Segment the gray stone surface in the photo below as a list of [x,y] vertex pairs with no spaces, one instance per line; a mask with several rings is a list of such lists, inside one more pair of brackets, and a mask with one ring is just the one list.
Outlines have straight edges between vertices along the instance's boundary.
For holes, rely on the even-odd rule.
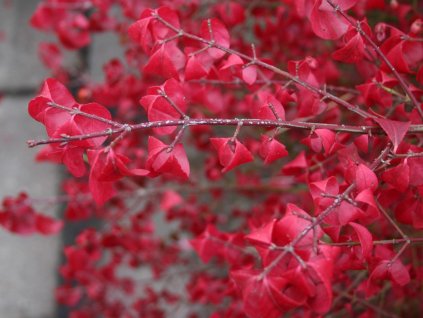
[[[28,237],[21,237],[10,233],[0,227],[0,317],[9,318],[42,318],[53,317],[55,307],[54,296],[54,290],[56,283],[57,268],[59,260],[60,235],[46,237],[35,235]],[[59,177],[57,165],[35,163],[33,159],[37,151],[26,146],[26,140],[44,136],[44,128],[27,115],[27,104],[30,97],[27,97],[6,97],[0,104],[0,200],[7,195],[15,195],[20,191],[26,191],[31,197],[38,198],[52,197],[57,193]],[[40,212],[48,214],[54,214],[54,210],[47,210],[40,207]]]
[[37,58],[37,43],[41,40],[47,40],[44,35],[30,29],[28,21],[32,13],[39,2],[38,0],[14,0],[5,5],[5,1],[0,1],[0,30],[4,35],[3,41],[0,41],[0,89],[5,90],[10,90],[36,88],[42,79],[47,73],[45,69]]
[[103,34],[99,33],[100,34],[95,34],[92,38],[92,44],[90,48],[89,69],[89,74],[91,79],[97,82],[104,82],[104,77],[103,66],[113,58],[117,58],[124,63],[124,54],[122,46],[119,43],[119,37],[115,34],[107,33]]
[[[56,285],[57,269],[60,256],[59,249],[61,242],[60,235],[47,237],[36,235],[25,237],[14,235],[0,227],[0,317],[9,318],[45,318],[54,317],[55,304],[54,297],[54,289]],[[29,117],[27,113],[27,105],[31,96],[6,96],[0,103],[0,201],[6,196],[15,196],[21,191],[25,191],[33,198],[52,197],[57,193],[59,175],[57,166],[45,164],[36,164],[33,159],[37,151],[26,146],[26,139],[35,139],[44,135],[44,128]],[[46,76],[47,72],[37,58],[37,44],[50,38],[29,28],[28,21],[39,0],[21,0],[5,1],[1,0],[0,5],[0,31],[4,37],[0,43],[0,91],[20,91],[35,90]],[[40,212],[54,215],[54,210],[48,210],[38,205]]]
[[[38,44],[43,41],[57,43],[58,41],[53,35],[44,33],[31,28],[29,24],[29,20],[36,7],[40,0],[0,0],[0,33],[2,34],[0,42],[0,91],[28,90],[38,88],[43,79],[48,75],[48,71],[38,59]],[[65,65],[70,67],[76,64],[77,58],[76,51],[69,53],[65,53]]]

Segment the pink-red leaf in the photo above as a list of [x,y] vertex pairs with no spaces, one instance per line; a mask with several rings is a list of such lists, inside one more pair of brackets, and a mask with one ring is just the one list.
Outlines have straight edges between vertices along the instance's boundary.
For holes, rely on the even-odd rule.
[[242,70],[242,77],[245,82],[250,85],[254,84],[257,78],[257,67],[254,65],[249,65],[251,66],[244,67]]
[[146,65],[144,65],[143,70],[145,73],[150,74],[161,76],[165,78],[179,78],[179,72],[185,65],[185,56],[176,45],[171,42],[161,45],[154,53],[150,58]]
[[237,271],[233,271],[231,275],[242,294],[243,308],[246,315],[250,318],[260,318],[264,317],[269,318],[277,318],[282,316],[285,309],[279,301],[283,287],[286,285],[286,279],[279,277],[273,277],[269,278],[266,276],[262,276],[260,272],[254,270],[242,269]]
[[366,228],[362,225],[357,223],[351,222],[348,224],[353,228],[357,235],[359,239],[362,249],[362,253],[364,258],[368,258],[370,255],[372,251],[373,247],[373,241],[372,236],[368,229]]
[[[203,21],[201,25],[200,32],[201,37],[207,40],[212,41],[221,47],[225,48],[229,48],[230,44],[230,38],[229,33],[224,25],[217,19],[214,18]],[[211,47],[207,51],[214,59],[218,59],[224,56],[226,53],[222,50],[218,48]]]
[[63,227],[63,221],[52,218],[51,217],[40,214],[38,214],[35,219],[36,225],[38,232],[44,235],[50,235],[58,233]]
[[[176,79],[168,79],[163,85],[150,87],[147,91],[147,95],[146,95],[140,99],[140,103],[144,108],[147,113],[149,121],[154,121],[173,120],[180,119],[181,115],[177,109],[184,113],[187,108],[186,100],[182,86]],[[170,127],[163,127],[154,129],[155,132],[159,134],[171,134],[177,127],[168,126]]]
[[223,166],[222,172],[227,172],[233,169],[238,166],[248,162],[253,161],[253,157],[248,149],[241,143],[237,140],[232,140],[232,138],[211,138],[210,140],[214,148],[217,150],[220,164]]
[[361,192],[362,191],[368,188],[372,190],[373,192],[378,186],[378,181],[377,177],[373,171],[363,164],[361,164],[356,168],[355,175],[355,180],[357,188],[357,190]]
[[148,138],[148,150],[149,152],[146,164],[146,169],[150,170],[153,176],[155,175],[166,174],[185,180],[189,178],[190,170],[189,163],[184,148],[182,144],[176,144],[173,148],[165,144],[156,138],[151,136]]
[[267,165],[270,164],[275,161],[288,155],[288,153],[284,145],[274,138],[265,135],[261,135],[261,146],[259,152],[260,157],[265,161],[263,162]]
[[401,192],[403,192],[408,188],[410,180],[410,169],[407,163],[402,163],[398,165],[385,171],[382,175],[382,180],[386,182],[392,186],[396,189]]
[[344,46],[333,53],[332,56],[335,60],[341,61],[347,63],[356,63],[360,62],[363,58],[364,54],[364,43],[361,35],[358,33],[350,39]]
[[394,146],[394,152],[395,152],[402,141],[407,132],[409,128],[411,123],[409,122],[403,122],[382,118],[374,118],[374,121],[376,121],[386,133],[392,142]]
[[[312,28],[315,34],[324,39],[337,39],[343,35],[348,29],[349,23],[346,19],[336,12],[334,8],[325,0],[317,0],[315,3],[311,13],[310,19]],[[338,6],[342,10],[347,10],[352,7],[356,4],[357,0],[334,0],[333,3]]]
[[407,285],[410,281],[410,276],[408,271],[404,265],[402,264],[400,260],[395,260],[393,263],[389,260],[383,260],[375,267],[371,274],[369,278],[369,284],[376,280],[382,280],[387,278],[391,280],[397,284],[401,286]]

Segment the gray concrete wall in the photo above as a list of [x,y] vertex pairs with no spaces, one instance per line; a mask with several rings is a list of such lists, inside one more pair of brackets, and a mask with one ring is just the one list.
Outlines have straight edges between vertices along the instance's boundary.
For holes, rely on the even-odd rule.
[[29,89],[37,87],[41,79],[47,75],[47,72],[37,58],[37,42],[47,40],[47,36],[30,29],[28,21],[31,14],[37,6],[38,0],[14,0],[12,1],[0,1],[0,29],[4,35],[3,41],[0,41],[0,87],[2,90],[23,89]]
[[[0,317],[11,318],[39,318],[53,317],[55,307],[54,296],[54,288],[56,284],[57,268],[60,257],[59,249],[61,242],[61,235],[45,237],[38,235],[24,237],[12,234],[0,227]],[[25,141],[29,138],[33,138],[42,134],[42,127],[30,119],[26,113],[26,106],[28,102],[29,96],[20,96],[10,97],[6,96],[0,105],[0,174],[1,178],[0,187],[0,197],[11,195],[15,196],[19,191],[26,191],[32,198],[45,198],[54,196],[59,188],[58,167],[53,165],[35,163],[33,158],[37,150],[27,148]],[[57,213],[55,207],[47,209],[39,205],[39,212],[52,215]]]
[[[35,163],[33,159],[38,149],[29,149],[26,145],[26,140],[44,136],[44,128],[29,117],[27,113],[27,105],[47,72],[37,58],[37,43],[48,38],[29,29],[27,21],[39,1],[35,0],[20,0],[6,1],[0,0],[0,32],[4,33],[4,38],[0,43],[0,92],[6,93],[0,104],[0,201],[5,196],[14,196],[21,191],[27,191],[31,197],[39,198],[52,197],[58,192],[59,182],[58,166]],[[23,237],[12,234],[0,227],[0,318],[46,318],[55,317],[54,289],[57,282],[57,269],[60,258],[61,235],[46,237],[38,235]],[[57,208],[49,209],[40,206],[40,212],[48,214],[57,214]]]
[[[28,101],[35,95],[40,85],[49,73],[38,59],[37,46],[40,41],[49,41],[58,42],[55,38],[30,28],[28,21],[40,0],[0,0],[0,33],[5,36],[0,36],[0,94],[4,92],[4,97],[0,104],[0,201],[6,196],[15,196],[21,191],[25,191],[32,197],[40,199],[53,197],[59,192],[60,182],[60,175],[58,166],[45,163],[35,163],[33,158],[39,149],[29,149],[26,145],[26,140],[45,138],[44,127],[30,118],[27,112]],[[79,228],[75,226],[66,226],[62,234],[48,237],[38,236],[24,237],[12,234],[0,226],[0,318],[43,318],[66,317],[66,311],[62,308],[57,310],[54,298],[54,290],[58,282],[58,269],[61,259],[61,252],[64,242],[68,244],[73,241],[74,235]],[[124,57],[118,40],[114,35],[94,35],[87,62],[90,70],[85,78],[100,82],[103,78],[102,65],[114,57]],[[65,64],[72,69],[80,68],[82,64],[78,62],[80,57],[77,52],[65,53]],[[53,205],[46,209],[39,205],[40,212],[61,217],[59,208]]]

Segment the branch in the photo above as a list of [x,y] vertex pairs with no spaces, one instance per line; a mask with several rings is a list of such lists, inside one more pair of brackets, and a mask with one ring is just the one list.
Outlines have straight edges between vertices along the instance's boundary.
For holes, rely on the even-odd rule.
[[[341,194],[337,195],[333,203],[317,216],[311,224],[305,228],[304,228],[302,232],[294,238],[288,246],[293,250],[296,245],[312,230],[317,226],[321,224],[325,218],[331,214],[335,209],[341,205],[341,203],[349,198],[349,194],[356,188],[356,183],[354,182]],[[371,170],[375,170],[379,165],[388,155],[392,147],[393,146],[389,143],[382,151],[378,157],[374,160],[370,167]],[[280,254],[268,265],[264,269],[262,273],[262,277],[264,277],[285,257],[288,253],[285,251]]]
[[332,7],[335,11],[339,13],[342,17],[348,21],[352,27],[354,27],[357,32],[368,42],[375,51],[378,56],[379,56],[392,72],[394,76],[398,79],[400,85],[403,89],[412,102],[414,107],[416,108],[420,115],[423,119],[423,111],[419,103],[414,95],[413,95],[404,79],[400,75],[392,64],[388,59],[385,54],[381,51],[379,47],[363,30],[360,25],[359,21],[355,24],[353,20],[341,9],[335,4],[334,4],[332,0],[326,0]]
[[[242,80],[237,78],[233,80],[228,81],[215,79],[192,79],[185,82],[192,83],[204,84],[219,85],[248,85]],[[328,85],[324,85],[324,89],[329,90],[352,94],[355,95],[359,95],[360,93],[357,89],[349,88],[340,86]],[[268,83],[284,85],[288,85],[293,81],[289,80],[277,80],[269,79],[265,80],[261,79],[257,79],[254,84],[268,84]]]
[[[393,245],[407,243],[409,240],[410,244],[423,244],[423,238],[419,237],[416,238],[401,238],[395,239],[377,240],[373,241],[374,246],[375,245]],[[336,242],[332,243],[328,242],[320,242],[318,243],[322,245],[337,246],[348,246],[348,247],[361,245],[361,242],[353,241],[349,241],[347,242]]]
[[[121,124],[110,120],[110,124],[120,128],[114,129],[108,129],[104,131],[87,134],[70,136],[66,136],[59,138],[51,138],[37,141],[33,140],[26,141],[29,147],[33,147],[44,144],[61,143],[65,143],[75,141],[79,141],[104,136],[108,136],[128,130],[131,131],[174,126],[239,126],[242,121],[242,126],[266,127],[271,128],[291,128],[307,130],[326,129],[337,132],[342,132],[359,134],[386,135],[382,128],[378,126],[360,126],[319,123],[296,121],[253,119],[243,119],[199,118],[188,118],[190,119],[169,120],[145,122],[134,124]],[[411,125],[406,134],[423,133],[423,125]],[[77,114],[85,116],[84,111]],[[90,119],[92,115],[88,114]]]
[[73,115],[79,115],[98,121],[108,124],[114,127],[121,127],[125,125],[115,121],[111,120],[92,114],[84,112],[76,108],[71,108],[61,105],[58,104],[54,102],[49,102],[48,105],[54,108],[60,109],[68,112]]
[[236,55],[247,61],[284,77],[296,83],[321,96],[325,99],[328,99],[333,101],[364,118],[375,118],[377,117],[369,113],[364,110],[360,109],[358,105],[354,105],[324,90],[309,84],[309,83],[303,81],[297,77],[272,65],[262,61],[254,57],[252,57],[232,49],[221,46],[212,40],[208,40],[187,32],[174,26],[162,18],[158,15],[154,13],[153,16],[159,21],[173,31],[180,37],[185,37],[207,45],[207,48],[215,48],[227,53],[230,54]]

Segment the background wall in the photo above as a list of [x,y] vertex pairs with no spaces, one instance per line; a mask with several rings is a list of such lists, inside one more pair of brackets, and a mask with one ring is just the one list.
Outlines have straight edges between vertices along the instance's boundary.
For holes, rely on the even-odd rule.
[[[37,42],[46,39],[46,37],[30,29],[27,22],[38,2],[33,0],[8,1],[0,0],[0,91],[3,95],[0,106],[0,200],[9,195],[14,196],[24,190],[32,197],[52,197],[58,192],[59,179],[58,166],[46,164],[35,164],[33,158],[37,151],[26,146],[26,140],[44,136],[43,128],[31,119],[27,114],[27,105],[47,73],[37,58]],[[14,235],[0,227],[0,317],[11,318],[41,318],[54,317],[55,308],[54,291],[56,284],[56,275],[60,257],[59,248],[61,244],[61,235],[46,237],[36,235],[25,237]],[[58,213],[54,209],[39,211],[47,214]]]
[[[61,167],[46,163],[35,163],[34,158],[40,148],[31,149],[26,146],[26,140],[46,138],[44,127],[30,118],[27,112],[28,103],[34,96],[48,73],[38,58],[38,43],[45,41],[57,42],[57,39],[32,29],[28,21],[37,6],[42,0],[0,0],[0,202],[6,196],[16,196],[19,192],[24,191],[34,198],[51,198],[60,193],[60,182],[64,172]],[[80,230],[82,224],[66,225],[61,234],[47,237],[36,235],[25,237],[12,234],[0,227],[0,318],[57,318],[67,317],[67,312],[62,308],[58,308],[54,298],[54,291],[59,281],[58,268],[63,257],[61,253],[63,246],[72,242],[76,233]],[[82,62],[80,53],[65,54],[65,65],[71,69],[80,69],[81,65],[85,65],[88,77],[95,79],[102,79],[102,65],[111,58],[123,55],[116,36],[98,34],[93,39]],[[61,218],[60,206],[38,206],[38,211]]]

